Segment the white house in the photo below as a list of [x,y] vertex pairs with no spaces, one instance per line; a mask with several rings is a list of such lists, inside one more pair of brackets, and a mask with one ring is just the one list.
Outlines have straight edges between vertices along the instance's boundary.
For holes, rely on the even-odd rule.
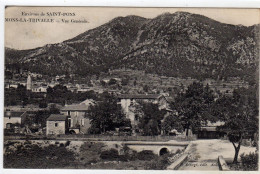
[[27,113],[25,112],[10,111],[6,111],[5,113],[4,111],[4,129],[9,129],[13,126],[11,125],[18,124],[22,125],[24,122],[26,118]]
[[41,93],[46,93],[47,91],[47,86],[33,86],[32,88],[32,92]]

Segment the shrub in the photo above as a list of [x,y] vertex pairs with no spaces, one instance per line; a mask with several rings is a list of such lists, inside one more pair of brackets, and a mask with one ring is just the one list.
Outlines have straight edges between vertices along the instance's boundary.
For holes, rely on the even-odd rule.
[[100,134],[101,132],[101,130],[99,128],[91,127],[88,129],[88,133],[91,134]]
[[100,157],[101,159],[108,160],[118,160],[119,159],[119,155],[117,150],[115,149],[111,149],[109,150],[108,150],[101,152]]
[[120,155],[119,157],[119,161],[129,161],[131,157],[128,155]]
[[150,150],[144,150],[142,151],[137,153],[137,158],[140,160],[151,160],[157,157],[157,155],[156,155]]
[[254,170],[258,170],[258,153],[250,153],[246,155],[244,153],[240,155],[242,164],[243,170],[250,171]]
[[70,141],[66,141],[65,146],[66,147],[70,145]]
[[169,159],[170,155],[168,154],[164,154],[166,155],[163,155],[159,157],[158,156],[152,160],[146,163],[145,165],[145,169],[148,170],[162,170],[166,169],[169,164],[170,164],[170,160]]
[[39,103],[39,108],[47,108],[48,104],[45,102],[43,101]]
[[67,167],[69,168],[71,164],[75,161],[75,156],[74,152],[68,150],[64,147],[58,147],[55,145],[50,145],[46,147],[41,147],[37,145],[31,145],[30,147],[26,148],[17,148],[17,150],[9,154],[4,154],[4,167],[7,168],[62,168]]

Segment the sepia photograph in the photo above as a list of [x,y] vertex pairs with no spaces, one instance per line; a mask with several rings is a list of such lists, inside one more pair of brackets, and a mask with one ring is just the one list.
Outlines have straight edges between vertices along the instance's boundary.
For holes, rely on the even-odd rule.
[[4,13],[4,82],[3,143],[3,169],[74,169],[127,170],[169,170],[192,171],[259,171],[259,52],[260,10],[255,8],[170,8],[120,7],[22,6],[6,6]]

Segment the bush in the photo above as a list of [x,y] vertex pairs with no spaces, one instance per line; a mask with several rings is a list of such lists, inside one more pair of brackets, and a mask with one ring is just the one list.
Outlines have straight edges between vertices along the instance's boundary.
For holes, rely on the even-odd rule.
[[108,150],[101,152],[100,157],[101,159],[108,160],[118,160],[119,159],[119,155],[117,150],[115,149],[111,149],[109,150]]
[[240,155],[242,164],[243,170],[250,171],[254,170],[258,170],[258,153],[250,153],[246,155],[244,153]]
[[45,102],[43,101],[39,103],[39,108],[47,108],[48,104]]
[[146,163],[145,165],[145,169],[148,170],[165,170],[170,163],[169,157],[171,156],[168,154],[164,154],[166,155],[163,155],[159,157],[158,156],[152,160]]
[[74,152],[68,150],[64,147],[59,147],[55,145],[50,145],[46,147],[41,147],[37,145],[31,145],[26,148],[22,146],[17,147],[17,150],[11,153],[5,154],[4,155],[4,168],[70,168],[71,164],[75,161],[75,156]]
[[137,158],[140,160],[151,160],[157,157],[157,155],[156,155],[150,150],[144,150],[142,151],[137,153]]
[[88,133],[91,134],[100,134],[101,132],[102,131],[98,128],[92,127],[92,126],[88,129]]
[[66,147],[70,145],[70,141],[66,141],[65,146]]

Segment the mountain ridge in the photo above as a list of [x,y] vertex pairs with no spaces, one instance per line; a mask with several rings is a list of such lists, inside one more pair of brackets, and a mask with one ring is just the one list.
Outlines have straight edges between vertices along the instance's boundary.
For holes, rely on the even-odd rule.
[[[201,15],[184,12],[177,12],[175,13],[165,13],[152,19],[148,19],[137,16],[118,17],[96,28],[87,31],[75,37],[56,44],[49,44],[35,49],[18,51],[6,49],[6,63],[12,63],[16,62],[22,64],[31,71],[37,71],[44,74],[48,73],[52,75],[68,73],[74,73],[82,75],[93,74],[97,74],[101,72],[106,72],[110,69],[125,68],[143,70],[149,73],[155,73],[160,75],[186,77],[205,78],[209,77],[216,78],[223,78],[227,76],[239,76],[244,79],[250,78],[252,79],[258,65],[259,40],[259,25],[245,26],[225,24]],[[15,60],[11,60],[15,55]]]

